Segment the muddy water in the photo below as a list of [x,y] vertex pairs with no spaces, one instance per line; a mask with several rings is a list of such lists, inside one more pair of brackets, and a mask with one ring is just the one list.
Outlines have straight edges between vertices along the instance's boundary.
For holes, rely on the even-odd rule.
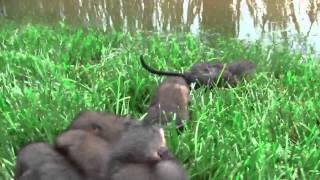
[[19,20],[31,17],[33,21],[47,22],[49,23],[61,20],[73,25],[92,26],[108,30],[113,29],[125,31],[135,31],[139,30],[164,32],[181,31],[191,32],[195,35],[209,30],[213,30],[223,34],[241,39],[250,40],[260,39],[269,42],[273,39],[282,39],[288,42],[294,48],[306,51],[305,45],[297,42],[303,42],[310,45],[315,51],[320,52],[320,0],[22,0],[0,0],[0,16],[4,16],[12,19]]

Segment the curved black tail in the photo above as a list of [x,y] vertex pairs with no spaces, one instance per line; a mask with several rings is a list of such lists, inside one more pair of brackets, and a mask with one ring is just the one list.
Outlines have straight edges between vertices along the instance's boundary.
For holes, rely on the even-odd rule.
[[161,71],[154,69],[146,64],[144,60],[143,55],[140,56],[140,61],[143,67],[150,72],[154,74],[166,76],[176,76],[181,77],[185,79],[186,79],[185,75],[181,73],[171,72],[170,72]]

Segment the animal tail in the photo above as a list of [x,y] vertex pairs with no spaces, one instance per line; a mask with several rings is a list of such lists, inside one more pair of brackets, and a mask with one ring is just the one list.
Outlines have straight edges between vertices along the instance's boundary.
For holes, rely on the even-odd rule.
[[153,68],[147,65],[144,60],[143,55],[140,56],[140,61],[143,67],[150,72],[154,74],[166,76],[176,76],[181,77],[185,79],[186,79],[185,75],[181,73],[172,72],[160,71]]

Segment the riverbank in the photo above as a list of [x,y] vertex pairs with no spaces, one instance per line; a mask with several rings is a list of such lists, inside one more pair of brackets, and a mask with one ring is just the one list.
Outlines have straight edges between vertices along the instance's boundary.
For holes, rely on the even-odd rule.
[[167,142],[170,149],[184,165],[192,179],[224,179],[228,177],[237,177],[243,179],[281,179],[293,178],[302,179],[313,179],[320,175],[320,128],[320,79],[319,63],[307,55],[292,54],[286,47],[262,47],[259,42],[248,45],[236,40],[217,36],[205,41],[186,34],[178,36],[174,34],[163,37],[158,35],[128,34],[118,32],[106,33],[94,30],[73,29],[61,24],[51,27],[39,25],[18,25],[9,21],[2,21],[0,28],[0,135],[1,139],[0,158],[1,167],[0,176],[10,180],[15,158],[15,151],[24,144],[33,141],[52,141],[54,137],[66,127],[77,112],[86,109],[112,112],[120,115],[129,114],[136,118],[140,118],[146,110],[154,88],[162,79],[146,72],[139,63],[138,57],[143,52],[154,66],[162,69],[179,70],[188,69],[193,63],[203,59],[219,58],[224,62],[231,62],[235,59],[242,58],[250,59],[258,67],[254,76],[249,82],[243,83],[234,88],[215,88],[209,91],[202,89],[192,91],[191,114],[191,122],[187,130],[178,138],[173,129],[167,129]]

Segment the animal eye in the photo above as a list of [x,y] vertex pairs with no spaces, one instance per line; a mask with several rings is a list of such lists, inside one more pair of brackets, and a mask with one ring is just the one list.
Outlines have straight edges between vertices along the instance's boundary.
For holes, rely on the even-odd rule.
[[92,127],[92,129],[96,132],[102,131],[102,127],[96,124],[93,124]]

